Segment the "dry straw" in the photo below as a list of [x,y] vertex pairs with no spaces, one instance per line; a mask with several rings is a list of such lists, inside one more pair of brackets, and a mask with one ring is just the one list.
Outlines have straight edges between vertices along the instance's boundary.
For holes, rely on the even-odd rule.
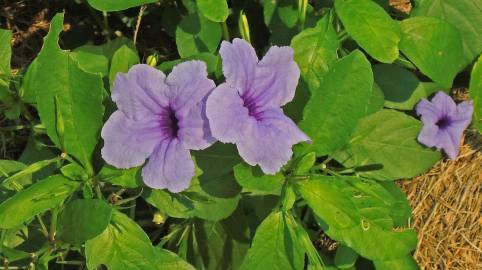
[[467,131],[459,156],[455,161],[447,160],[438,162],[431,171],[410,181],[400,183],[407,194],[413,210],[412,226],[417,230],[419,239],[418,247],[414,255],[422,269],[447,269],[456,270],[460,269],[469,270],[482,269],[482,166],[482,137],[479,133],[472,131]]

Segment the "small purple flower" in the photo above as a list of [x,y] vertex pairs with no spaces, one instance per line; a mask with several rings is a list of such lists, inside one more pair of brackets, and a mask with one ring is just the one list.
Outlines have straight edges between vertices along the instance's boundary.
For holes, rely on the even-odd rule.
[[300,73],[299,69],[293,59],[293,50],[289,47],[271,47],[262,60],[259,61],[253,47],[245,41],[240,39],[234,39],[232,43],[226,42],[221,43],[220,54],[223,61],[223,71],[227,82],[218,86],[207,99],[207,115],[213,136],[220,141],[226,143],[236,143],[239,154],[246,162],[253,166],[258,164],[265,173],[274,174],[291,158],[293,145],[300,142],[310,140],[296,125],[293,121],[284,115],[283,111],[280,107],[292,100],[294,96]]
[[461,139],[463,132],[471,122],[473,110],[473,106],[471,101],[465,101],[457,105],[448,95],[443,92],[438,92],[430,101],[424,99],[419,102],[416,107],[417,114],[420,116],[423,123],[423,127],[418,137],[419,142],[429,147],[435,147],[440,150],[443,149],[450,159],[455,160],[458,154]]
[[142,175],[144,183],[153,188],[166,188],[172,192],[179,192],[189,187],[191,179],[194,175],[194,165],[189,150],[198,150],[208,148],[214,141],[210,133],[207,119],[205,115],[205,103],[206,97],[215,86],[214,82],[207,78],[205,62],[197,61],[189,61],[177,65],[167,77],[160,71],[147,65],[134,65],[127,74],[118,74],[113,85],[112,96],[113,101],[117,104],[118,110],[113,113],[104,125],[101,135],[104,140],[104,146],[102,150],[102,156],[106,162],[118,168],[129,168],[142,165],[148,157],[149,160],[142,170]]

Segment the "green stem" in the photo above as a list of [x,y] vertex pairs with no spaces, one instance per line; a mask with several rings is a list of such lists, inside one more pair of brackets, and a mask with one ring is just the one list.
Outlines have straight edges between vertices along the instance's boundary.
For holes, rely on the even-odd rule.
[[301,32],[303,30],[305,25],[306,15],[307,10],[308,0],[298,0],[298,8],[299,26]]
[[230,39],[229,31],[227,26],[226,22],[221,22],[221,24],[223,32],[223,39],[227,41],[231,40]]
[[57,206],[56,208],[52,209],[51,214],[51,219],[50,230],[48,236],[48,238],[50,242],[54,242],[55,240],[56,231],[57,227],[58,216],[59,210]]
[[49,232],[42,219],[40,215],[36,215],[36,217],[41,227],[42,234],[47,238],[49,237]]

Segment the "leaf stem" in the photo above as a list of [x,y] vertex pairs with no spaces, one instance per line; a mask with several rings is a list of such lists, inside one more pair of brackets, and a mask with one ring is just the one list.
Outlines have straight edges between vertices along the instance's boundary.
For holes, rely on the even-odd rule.
[[36,215],[36,217],[41,227],[42,234],[47,238],[48,238],[49,234],[47,227],[46,227],[44,222],[43,221],[41,216],[40,215]]
[[48,238],[50,242],[54,242],[57,228],[58,215],[59,211],[58,207],[54,208],[53,208],[51,212],[51,219],[50,230],[48,236]]
[[222,28],[223,32],[223,39],[227,41],[231,40],[230,39],[230,36],[229,31],[227,26],[226,21],[222,22],[221,23]]

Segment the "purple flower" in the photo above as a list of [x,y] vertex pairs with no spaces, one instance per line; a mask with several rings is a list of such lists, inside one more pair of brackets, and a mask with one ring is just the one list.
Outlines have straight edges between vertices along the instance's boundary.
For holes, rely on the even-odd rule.
[[207,78],[206,65],[200,61],[189,61],[177,65],[167,77],[160,71],[147,65],[134,65],[127,74],[118,74],[113,85],[112,98],[119,108],[110,117],[105,124],[101,134],[105,144],[102,150],[102,156],[106,162],[118,168],[128,168],[142,165],[148,157],[149,160],[142,170],[142,175],[144,183],[153,188],[166,188],[172,192],[179,192],[189,187],[191,179],[194,175],[194,166],[189,149],[196,150],[204,149],[211,145],[214,141],[210,133],[207,119],[205,115],[205,101],[208,94],[215,86],[214,82]]
[[258,164],[265,173],[274,174],[291,158],[293,144],[310,140],[296,125],[293,121],[284,115],[280,107],[292,100],[294,96],[300,73],[299,69],[293,59],[293,50],[289,47],[271,47],[262,60],[259,61],[252,46],[244,40],[234,39],[232,43],[226,42],[221,43],[220,53],[223,61],[223,71],[227,82],[218,86],[207,99],[207,115],[213,136],[221,142],[236,144],[239,153],[246,162],[253,166]]
[[450,159],[455,160],[458,154],[461,139],[463,132],[471,122],[473,110],[472,102],[468,101],[463,102],[457,105],[448,95],[443,92],[439,92],[429,101],[424,99],[419,102],[416,107],[417,114],[422,117],[423,127],[418,137],[419,142],[429,147],[435,147],[440,150],[443,149]]

